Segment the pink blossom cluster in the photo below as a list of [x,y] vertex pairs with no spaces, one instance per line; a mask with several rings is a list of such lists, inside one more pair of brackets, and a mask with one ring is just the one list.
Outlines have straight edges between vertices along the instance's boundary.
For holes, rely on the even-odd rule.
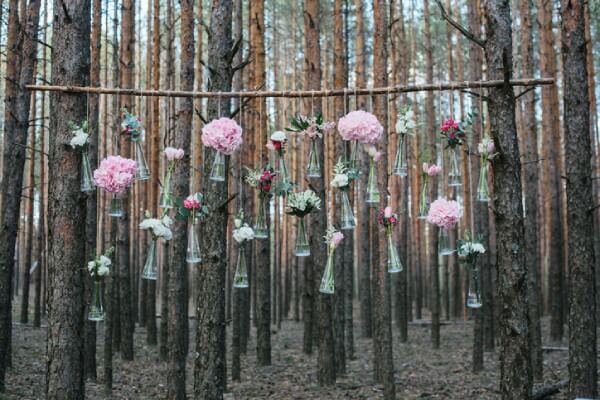
[[436,200],[431,204],[427,218],[427,222],[435,225],[441,228],[450,229],[454,228],[458,221],[462,216],[462,208],[458,202],[453,200],[448,200],[444,198],[441,198]]
[[200,200],[196,197],[192,195],[187,197],[187,198],[183,200],[183,206],[187,209],[199,209],[201,208],[201,204]]
[[205,146],[210,147],[224,154],[229,155],[233,153],[242,144],[242,128],[232,119],[223,117],[219,119],[214,120],[207,124],[202,129],[202,141]]
[[442,167],[435,164],[423,163],[422,168],[423,169],[423,173],[427,174],[429,176],[435,176],[439,174],[442,170]]
[[361,110],[357,110],[349,113],[338,121],[338,130],[343,139],[349,141],[357,140],[362,143],[369,144],[373,144],[379,141],[383,134],[383,127],[373,114]]
[[339,244],[343,241],[344,237],[343,233],[338,231],[336,231],[336,232],[332,234],[331,239],[330,245],[333,247],[338,247]]
[[384,210],[379,210],[377,217],[377,220],[379,224],[384,226],[387,227],[396,225],[398,222],[398,218],[397,214],[395,214],[390,206],[386,206]]
[[184,150],[171,147],[167,147],[166,149],[165,147],[164,153],[168,161],[173,161],[182,159],[184,155]]
[[96,186],[102,188],[108,192],[113,193],[119,193],[131,185],[135,177],[136,169],[136,164],[134,160],[124,158],[120,156],[109,156],[103,160],[102,160],[98,168],[94,172],[94,179]]
[[440,128],[442,132],[448,132],[450,129],[457,130],[459,129],[459,123],[451,118],[448,119],[442,123],[441,128]]

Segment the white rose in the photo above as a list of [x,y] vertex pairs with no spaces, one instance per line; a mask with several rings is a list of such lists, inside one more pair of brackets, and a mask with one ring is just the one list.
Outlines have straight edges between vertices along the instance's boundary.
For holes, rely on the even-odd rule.
[[110,259],[111,258],[106,257],[105,255],[101,255],[100,260],[100,265],[103,266],[110,266],[112,263]]
[[347,186],[349,182],[348,176],[345,174],[336,174],[330,184],[334,187],[339,188]]
[[105,265],[101,265],[98,269],[98,276],[105,276],[109,274],[110,269]]
[[93,273],[95,266],[95,261],[89,261],[87,265],[88,271],[93,274]]
[[276,131],[271,135],[270,139],[273,141],[276,141],[281,142],[286,140],[286,133],[282,131]]
[[84,131],[80,129],[76,131],[74,131],[74,135],[70,142],[70,144],[72,148],[81,147],[85,146],[87,144],[89,135],[84,132],[82,132]]
[[472,245],[472,251],[475,252],[482,254],[486,251],[484,247],[481,243],[476,243]]

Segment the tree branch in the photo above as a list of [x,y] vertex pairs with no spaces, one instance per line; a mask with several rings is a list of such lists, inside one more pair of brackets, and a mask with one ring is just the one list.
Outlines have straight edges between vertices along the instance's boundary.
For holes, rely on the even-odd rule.
[[441,12],[443,18],[451,25],[459,31],[469,40],[475,43],[484,49],[485,46],[485,40],[476,36],[466,28],[458,22],[448,15],[443,5],[440,0],[436,0]]

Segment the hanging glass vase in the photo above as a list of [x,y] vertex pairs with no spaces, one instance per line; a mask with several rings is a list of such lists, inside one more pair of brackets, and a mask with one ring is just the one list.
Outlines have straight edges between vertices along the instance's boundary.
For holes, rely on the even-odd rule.
[[93,290],[92,301],[88,315],[88,320],[93,321],[103,321],[105,317],[104,309],[103,308],[102,289],[101,280],[97,279],[94,281]]
[[388,252],[387,265],[388,273],[393,273],[402,272],[403,268],[402,264],[401,264],[397,249],[393,240],[393,236],[392,231],[390,226],[387,233],[387,242]]
[[405,135],[399,135],[397,152],[396,154],[395,163],[393,171],[393,175],[403,177],[407,177],[407,171],[406,148],[406,144]]
[[318,158],[317,143],[316,139],[311,139],[310,143],[310,147],[308,160],[307,173],[307,177],[312,178],[317,178],[321,177],[321,170],[319,160]]
[[141,141],[137,140],[134,143],[135,151],[136,173],[136,180],[146,180],[150,178],[150,174],[149,170],[144,153]]
[[479,180],[477,192],[477,200],[480,202],[490,202],[490,197],[488,181],[488,169],[489,165],[486,163],[481,165]]
[[349,200],[347,191],[341,191],[341,214],[340,218],[341,222],[340,225],[342,230],[353,230],[356,225],[356,221],[353,212],[352,207]]
[[319,291],[325,294],[333,294],[335,289],[334,274],[334,261],[335,247],[330,247],[328,255],[325,269],[321,281]]
[[440,255],[445,256],[452,254],[454,251],[454,247],[450,239],[450,235],[448,229],[444,228],[439,228],[439,238],[438,247]]
[[265,201],[265,197],[260,196],[259,201],[259,206],[257,212],[256,220],[254,228],[254,237],[257,239],[267,239],[269,236],[269,232],[266,221],[266,215],[265,210],[267,202]]
[[380,202],[380,193],[377,184],[377,177],[375,167],[375,161],[371,160],[369,169],[369,173],[367,183],[366,203],[376,207]]
[[215,155],[210,174],[209,179],[213,181],[221,182],[225,181],[225,157],[220,151],[215,151]]
[[142,273],[142,279],[151,280],[157,280],[158,272],[157,268],[156,245],[156,239],[152,239],[148,245],[144,267]]
[[238,256],[233,286],[236,288],[246,288],[249,286],[247,269],[246,266],[246,259],[245,252],[244,243],[240,243],[238,252]]
[[430,203],[429,199],[428,180],[427,176],[424,176],[423,184],[421,192],[419,196],[419,210],[418,219],[426,219],[428,214],[429,204]]
[[355,174],[358,170],[358,168],[359,148],[358,141],[354,140],[350,142],[350,149],[349,168],[349,172],[355,172]]
[[195,218],[191,216],[188,226],[187,244],[186,251],[186,262],[192,264],[199,263],[202,261],[198,237],[198,224],[195,223]]
[[280,194],[284,195],[291,189],[290,179],[286,165],[285,160],[285,154],[279,154],[278,159],[278,164],[279,186],[279,190]]
[[450,153],[448,182],[448,186],[454,187],[462,185],[461,179],[460,160],[459,152],[461,147],[457,146],[452,148]]
[[308,241],[305,227],[304,218],[299,218],[297,230],[297,234],[296,239],[294,251],[295,256],[300,257],[305,257],[310,255],[310,247]]
[[91,192],[95,190],[95,186],[94,182],[88,154],[87,151],[83,151],[82,154],[81,177],[81,183],[80,190],[83,192]]
[[468,286],[467,299],[467,308],[480,308],[482,305],[482,301],[480,281],[479,270],[474,261],[470,267],[470,274]]
[[165,182],[161,189],[159,200],[159,208],[169,209],[175,207],[175,197],[172,191],[172,182],[169,175],[166,176]]
[[121,197],[117,193],[113,193],[109,206],[108,215],[112,217],[119,217],[123,216],[124,213],[123,208],[123,201]]

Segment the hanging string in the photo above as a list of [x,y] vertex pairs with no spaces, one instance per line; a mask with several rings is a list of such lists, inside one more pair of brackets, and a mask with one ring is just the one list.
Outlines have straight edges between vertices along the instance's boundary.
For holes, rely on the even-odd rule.
[[221,94],[219,91],[217,99],[218,102],[217,107],[217,118],[220,118],[221,116]]
[[347,113],[347,90],[348,89],[344,88],[343,101],[343,105],[344,115],[348,114]]

